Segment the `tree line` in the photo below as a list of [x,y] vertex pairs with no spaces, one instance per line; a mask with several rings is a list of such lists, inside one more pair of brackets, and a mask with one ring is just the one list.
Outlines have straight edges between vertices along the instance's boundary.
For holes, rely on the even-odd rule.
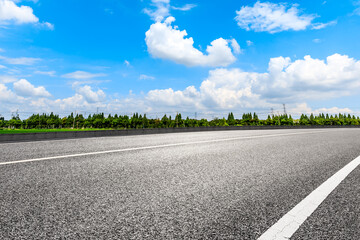
[[267,119],[260,119],[256,113],[247,113],[243,114],[241,119],[236,119],[231,111],[226,118],[215,118],[211,120],[203,119],[199,119],[183,118],[180,113],[174,117],[165,115],[161,118],[148,118],[145,114],[143,115],[136,113],[131,116],[118,114],[105,116],[104,113],[88,115],[87,118],[81,114],[76,114],[72,113],[68,116],[62,117],[53,113],[49,114],[34,114],[28,118],[21,120],[18,114],[6,121],[4,117],[0,117],[0,128],[23,129],[59,129],[63,128],[84,129],[98,128],[103,129],[128,129],[151,128],[165,128],[188,127],[226,126],[271,126],[282,125],[286,126],[301,125],[360,125],[360,121],[359,117],[339,113],[334,115],[324,114],[315,115],[313,114],[307,115],[303,113],[299,119],[293,119],[291,115],[286,114],[278,115],[268,115]]

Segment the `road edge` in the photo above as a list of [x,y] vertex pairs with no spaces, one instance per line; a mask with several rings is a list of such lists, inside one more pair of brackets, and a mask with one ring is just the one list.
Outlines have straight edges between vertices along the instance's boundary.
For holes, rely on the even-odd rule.
[[57,132],[28,133],[10,134],[0,134],[0,143],[14,142],[35,141],[65,139],[90,138],[96,137],[117,136],[125,136],[140,135],[155,134],[176,133],[191,132],[212,131],[247,130],[260,130],[283,129],[313,129],[336,128],[360,128],[360,126],[354,126],[351,125],[347,126],[232,126],[222,127],[218,126],[204,127],[195,127],[173,128],[162,128],[140,129],[111,130],[85,131]]

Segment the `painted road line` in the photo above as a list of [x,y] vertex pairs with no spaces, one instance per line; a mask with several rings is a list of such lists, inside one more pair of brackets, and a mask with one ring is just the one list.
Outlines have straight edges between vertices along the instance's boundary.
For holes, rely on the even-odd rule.
[[151,149],[170,147],[177,146],[191,145],[207,143],[211,143],[227,141],[238,140],[250,139],[265,138],[271,137],[288,136],[296,135],[311,134],[325,132],[330,132],[327,130],[319,130],[315,131],[311,131],[291,133],[277,134],[260,135],[256,136],[238,137],[222,139],[209,140],[189,142],[169,144],[150,146],[138,147],[134,148],[120,149],[103,151],[84,153],[72,154],[68,155],[56,156],[40,158],[21,160],[12,161],[6,162],[0,162],[0,165],[7,165],[23,163],[40,161],[44,161],[58,159],[70,158],[75,157],[95,155],[113,153],[126,152],[131,151]]
[[271,227],[258,238],[258,240],[282,240],[289,239],[305,221],[318,207],[339,184],[357,167],[360,165],[360,156],[353,160],[322,184],[292,209],[279,220]]

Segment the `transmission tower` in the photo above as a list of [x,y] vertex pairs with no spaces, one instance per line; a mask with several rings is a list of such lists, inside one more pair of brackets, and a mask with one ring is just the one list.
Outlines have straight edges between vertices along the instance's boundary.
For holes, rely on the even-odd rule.
[[287,114],[286,109],[286,104],[283,104],[284,115],[286,115]]

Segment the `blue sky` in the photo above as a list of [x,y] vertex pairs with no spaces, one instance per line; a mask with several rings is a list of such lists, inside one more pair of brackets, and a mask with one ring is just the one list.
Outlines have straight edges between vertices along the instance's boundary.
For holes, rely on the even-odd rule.
[[180,112],[193,118],[195,112],[204,117],[222,116],[233,110],[235,115],[253,110],[265,115],[272,111],[280,112],[284,103],[291,114],[319,112],[360,114],[358,103],[360,99],[360,1],[351,0],[345,1],[241,1],[225,0],[221,1],[131,0],[76,1],[70,0],[57,1],[35,0],[0,0],[0,114],[7,116],[16,111],[25,116],[32,113],[53,111],[64,115],[73,111],[84,113],[99,112],[127,114],[138,112],[156,116],[161,114]]

